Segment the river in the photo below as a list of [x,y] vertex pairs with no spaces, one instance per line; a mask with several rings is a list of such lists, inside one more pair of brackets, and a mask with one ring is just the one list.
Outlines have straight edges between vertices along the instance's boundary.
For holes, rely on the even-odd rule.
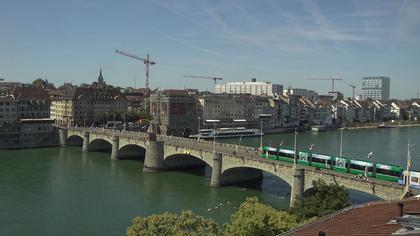
[[[230,216],[246,197],[257,196],[261,201],[278,209],[286,208],[288,204],[290,187],[275,176],[265,174],[264,180],[236,186],[228,186],[220,188],[209,188],[211,168],[197,168],[187,171],[170,171],[159,173],[142,173],[143,159],[131,159],[111,162],[109,153],[94,152],[82,153],[80,147],[68,147],[66,148],[45,148],[18,150],[0,150],[0,235],[123,235],[133,216],[167,212],[179,212],[184,209],[189,209],[201,215],[214,218],[220,225],[227,222]],[[366,159],[367,153],[373,151],[373,160],[383,163],[405,165],[407,142],[409,138],[416,145],[413,149],[413,168],[420,171],[420,128],[396,128],[379,130],[349,130],[343,132],[344,155],[353,158]],[[330,131],[319,133],[298,133],[298,149],[307,149],[311,144],[315,144],[314,152],[338,154],[340,132]],[[293,134],[269,134],[264,137],[264,144],[276,145],[282,141],[287,146],[293,147]],[[377,199],[366,194],[351,191],[351,199],[353,203],[369,201]],[[259,138],[243,138],[242,145],[259,146]],[[237,143],[238,139],[224,140],[224,142]]]

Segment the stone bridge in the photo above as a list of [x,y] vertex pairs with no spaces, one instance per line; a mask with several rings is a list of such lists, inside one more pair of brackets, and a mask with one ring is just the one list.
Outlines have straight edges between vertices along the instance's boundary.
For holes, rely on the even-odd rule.
[[68,128],[59,130],[60,144],[65,147],[69,139],[76,137],[83,140],[83,152],[90,151],[92,144],[99,141],[108,143],[112,146],[111,159],[118,161],[120,150],[129,145],[135,145],[145,150],[144,172],[157,172],[172,169],[186,168],[194,166],[206,164],[212,169],[210,186],[215,187],[263,178],[263,171],[267,172],[282,179],[291,186],[291,204],[303,196],[304,192],[312,187],[313,181],[321,179],[328,183],[343,185],[347,188],[375,195],[380,198],[387,200],[398,199],[407,194],[403,186],[390,182],[371,178],[367,179],[362,179],[352,174],[340,173],[329,170],[318,170],[312,167],[291,164],[285,162],[269,160],[261,158],[259,153],[253,148],[213,142],[183,138],[137,132],[108,130],[99,128]]

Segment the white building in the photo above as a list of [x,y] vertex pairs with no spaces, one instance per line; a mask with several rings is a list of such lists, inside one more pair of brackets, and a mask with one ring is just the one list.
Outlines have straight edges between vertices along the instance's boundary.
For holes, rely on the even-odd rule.
[[318,93],[312,90],[297,88],[290,88],[287,90],[283,91],[283,95],[291,95],[300,96],[304,97],[309,98],[316,101],[320,98],[319,97]]
[[277,84],[273,84],[269,82],[257,82],[255,78],[250,82],[231,82],[224,84],[215,84],[215,93],[239,94],[249,94],[259,96],[268,96],[272,97],[283,94],[283,85]]
[[390,92],[390,78],[388,77],[384,77],[380,76],[378,77],[364,77],[362,80],[362,87],[363,99],[367,99],[370,98],[374,100],[389,100]]

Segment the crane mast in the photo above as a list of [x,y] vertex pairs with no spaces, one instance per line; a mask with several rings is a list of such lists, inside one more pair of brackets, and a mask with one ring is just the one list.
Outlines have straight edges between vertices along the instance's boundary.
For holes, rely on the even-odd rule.
[[143,62],[145,65],[145,72],[146,76],[145,87],[148,88],[149,88],[149,75],[150,65],[153,65],[157,63],[155,62],[150,60],[150,56],[151,55],[147,54],[146,58],[143,58],[133,54],[128,53],[124,51],[116,49],[115,52],[116,53],[132,58],[138,60],[143,61]]
[[202,76],[192,75],[183,75],[183,77],[188,78],[192,78],[207,79],[212,79],[214,81],[214,85],[218,84],[217,83],[217,80],[223,80],[223,78],[217,77]]
[[340,78],[309,78],[306,80],[330,80],[332,83],[332,88],[331,92],[334,92],[335,90],[335,81],[340,81],[344,79]]
[[355,98],[355,89],[357,87],[351,84],[348,86],[352,87],[352,95],[353,101]]

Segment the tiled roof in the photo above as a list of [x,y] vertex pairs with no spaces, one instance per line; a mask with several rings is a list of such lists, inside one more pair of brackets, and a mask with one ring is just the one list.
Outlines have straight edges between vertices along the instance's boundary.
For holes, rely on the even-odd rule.
[[420,200],[414,198],[401,201],[386,202],[384,201],[366,204],[361,207],[355,207],[327,216],[307,225],[301,227],[294,230],[289,231],[281,235],[288,235],[309,236],[318,235],[320,231],[324,231],[326,236],[347,235],[351,236],[374,235],[391,235],[399,229],[402,228],[402,225],[389,223],[390,221],[400,217],[400,212],[401,208],[398,205],[399,202],[403,203],[404,214],[409,213],[420,212]]
[[46,90],[42,88],[30,87],[15,87],[12,93],[15,99],[19,101],[32,100],[32,99],[41,100],[49,100],[49,98],[48,94]]

